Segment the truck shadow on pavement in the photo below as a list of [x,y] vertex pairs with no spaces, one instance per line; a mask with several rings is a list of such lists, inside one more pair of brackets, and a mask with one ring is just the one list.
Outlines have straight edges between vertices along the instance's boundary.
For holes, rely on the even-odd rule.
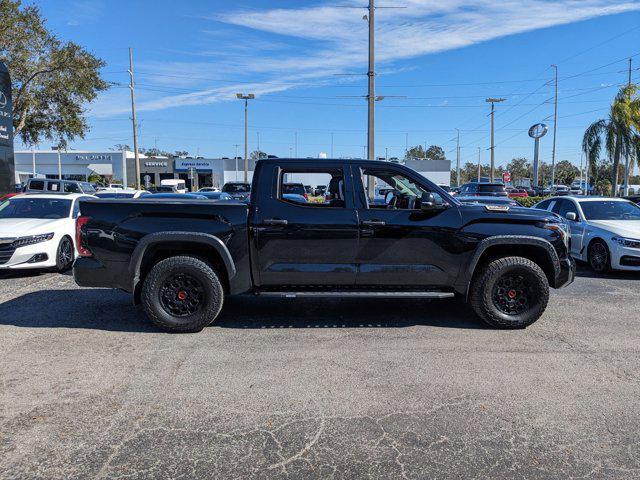
[[[465,304],[451,300],[434,301],[403,299],[338,299],[326,298],[294,300],[248,296],[229,297],[219,317],[209,328],[254,329],[279,328],[401,328],[419,325],[452,328],[477,329],[487,328],[471,311]],[[140,307],[134,307],[130,294],[110,289],[81,289],[77,290],[43,290],[19,296],[0,303],[0,325],[10,325],[28,328],[71,328],[129,332],[158,333],[157,329],[149,323]]]

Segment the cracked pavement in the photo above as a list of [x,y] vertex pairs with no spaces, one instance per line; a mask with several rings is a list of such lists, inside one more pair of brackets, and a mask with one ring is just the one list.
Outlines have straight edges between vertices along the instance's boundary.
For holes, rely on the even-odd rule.
[[0,478],[128,478],[335,478],[417,479],[428,478],[640,478],[640,275],[620,274],[596,278],[583,269],[573,285],[553,293],[543,319],[522,332],[486,329],[466,308],[452,301],[362,300],[231,298],[217,323],[195,335],[169,335],[153,330],[125,292],[78,288],[70,276],[45,273],[24,275],[0,274]]

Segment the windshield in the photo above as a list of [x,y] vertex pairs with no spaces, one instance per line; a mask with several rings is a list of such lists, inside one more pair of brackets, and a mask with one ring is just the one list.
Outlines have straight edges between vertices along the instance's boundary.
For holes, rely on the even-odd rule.
[[0,204],[0,218],[21,218],[44,219],[57,219],[69,217],[72,200],[66,199],[22,198],[12,198]]
[[246,193],[250,191],[250,186],[247,184],[225,184],[223,187],[223,191],[229,193]]
[[580,205],[587,220],[640,220],[640,207],[630,202],[616,201],[582,201]]
[[96,192],[96,190],[93,186],[93,185],[87,182],[82,182],[81,184],[83,192],[86,193],[92,194]]

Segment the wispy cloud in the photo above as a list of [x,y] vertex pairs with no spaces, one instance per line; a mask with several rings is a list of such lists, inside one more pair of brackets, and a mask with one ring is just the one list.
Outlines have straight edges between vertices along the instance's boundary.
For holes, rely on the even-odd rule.
[[104,2],[100,0],[74,0],[66,7],[68,12],[67,25],[74,26],[88,25],[97,23],[103,15],[104,9]]
[[[192,85],[198,85],[197,78],[222,73],[240,80],[251,79],[255,84],[241,83],[156,98],[141,102],[139,110],[159,110],[173,107],[231,100],[234,92],[249,89],[257,94],[274,93],[310,83],[325,82],[336,74],[364,71],[367,60],[367,22],[361,18],[367,10],[320,5],[302,8],[254,10],[241,9],[208,17],[226,30],[235,29],[239,41],[234,42],[226,35],[234,55],[230,56],[204,50],[211,61],[186,62],[174,65],[162,64],[162,71],[168,71],[193,72]],[[403,0],[404,9],[383,9],[378,12],[376,23],[377,62],[380,67],[391,69],[402,68],[401,61],[430,54],[461,48],[507,36],[585,20],[601,16],[640,10],[640,2],[613,0],[562,0],[556,1],[512,0]],[[349,0],[345,5],[362,6],[361,0]],[[158,66],[149,65],[152,70]]]

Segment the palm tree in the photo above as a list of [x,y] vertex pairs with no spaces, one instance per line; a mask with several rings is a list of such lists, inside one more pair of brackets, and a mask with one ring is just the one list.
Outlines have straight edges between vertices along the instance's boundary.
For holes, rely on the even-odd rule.
[[589,168],[594,172],[603,146],[609,158],[613,160],[611,180],[612,184],[611,196],[616,196],[618,182],[620,159],[624,156],[629,155],[631,160],[640,161],[638,154],[640,145],[637,132],[640,128],[640,99],[636,94],[638,85],[630,85],[620,90],[613,101],[608,118],[599,120],[591,124],[587,129],[583,137],[582,148],[586,155]]

